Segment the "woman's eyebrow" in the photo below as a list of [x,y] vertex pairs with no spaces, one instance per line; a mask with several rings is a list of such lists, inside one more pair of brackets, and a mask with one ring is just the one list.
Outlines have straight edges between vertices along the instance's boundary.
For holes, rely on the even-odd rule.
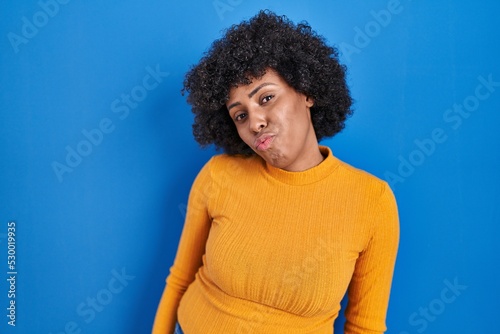
[[248,94],[248,97],[251,98],[262,88],[269,85],[276,85],[276,84],[269,82],[265,82],[267,83],[263,83],[257,87]]
[[[269,82],[265,82],[258,86],[254,89],[248,94],[248,97],[251,98],[262,88],[269,85],[276,85],[275,83]],[[227,107],[228,111],[232,108],[242,104],[239,102],[235,102],[233,103]]]
[[241,105],[241,104],[240,102],[236,102],[234,103],[233,103],[227,107],[228,111],[232,108],[236,106]]

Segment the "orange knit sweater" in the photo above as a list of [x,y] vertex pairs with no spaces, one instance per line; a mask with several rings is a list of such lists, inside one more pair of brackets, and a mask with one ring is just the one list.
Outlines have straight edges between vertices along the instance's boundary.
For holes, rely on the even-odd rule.
[[367,173],[352,167],[333,156],[329,148],[321,146],[321,152],[326,158],[321,164],[303,172],[290,172],[267,165],[259,156],[247,157],[215,156],[205,165],[195,180],[189,198],[187,215],[178,250],[157,313],[153,330],[154,334],[173,333],[177,318],[185,334],[237,334],[260,333],[278,334],[333,333],[333,321],[338,317],[341,300],[348,288],[345,334],[380,333],[386,331],[385,320],[399,237],[399,227],[396,203],[393,194],[386,183]]

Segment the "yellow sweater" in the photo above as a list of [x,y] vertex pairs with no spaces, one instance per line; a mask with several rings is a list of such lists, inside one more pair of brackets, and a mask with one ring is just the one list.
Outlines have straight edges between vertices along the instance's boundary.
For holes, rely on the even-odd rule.
[[333,321],[338,317],[341,300],[349,286],[345,334],[380,333],[386,331],[385,320],[399,237],[399,227],[396,203],[393,194],[386,183],[367,173],[352,167],[333,156],[329,148],[321,146],[321,152],[326,158],[321,164],[303,172],[290,172],[267,165],[260,157],[235,157],[220,155],[213,157],[200,172],[191,189],[186,220],[175,259],[158,309],[153,330],[154,334],[173,333],[177,318],[185,334],[247,334],[251,333],[274,334],[333,333]]

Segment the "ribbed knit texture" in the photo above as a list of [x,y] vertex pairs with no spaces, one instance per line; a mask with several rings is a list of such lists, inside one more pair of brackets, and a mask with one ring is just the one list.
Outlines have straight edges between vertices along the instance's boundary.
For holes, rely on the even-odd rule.
[[176,318],[186,334],[246,334],[250,333],[275,334],[333,333],[333,323],[340,309],[340,302],[349,286],[345,334],[382,333],[386,330],[385,321],[399,237],[399,227],[396,203],[393,194],[386,183],[337,159],[327,147],[320,147],[325,159],[321,164],[303,172],[290,172],[267,165],[259,156],[248,157],[214,156],[204,167],[195,180],[190,195],[186,220],[179,246],[156,317],[153,334],[173,334]]

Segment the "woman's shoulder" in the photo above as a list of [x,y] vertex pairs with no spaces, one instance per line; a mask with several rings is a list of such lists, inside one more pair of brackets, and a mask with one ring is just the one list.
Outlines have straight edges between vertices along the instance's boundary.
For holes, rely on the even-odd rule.
[[214,155],[207,163],[207,167],[210,169],[212,176],[222,175],[227,176],[228,174],[233,176],[246,174],[255,172],[263,168],[264,164],[262,158],[256,155],[247,156],[241,155],[230,155],[225,153],[223,154]]
[[351,164],[339,159],[338,169],[342,179],[352,187],[355,189],[363,188],[365,192],[367,190],[375,195],[379,195],[388,191],[391,192],[391,190],[387,182],[375,175],[368,171],[352,165]]

